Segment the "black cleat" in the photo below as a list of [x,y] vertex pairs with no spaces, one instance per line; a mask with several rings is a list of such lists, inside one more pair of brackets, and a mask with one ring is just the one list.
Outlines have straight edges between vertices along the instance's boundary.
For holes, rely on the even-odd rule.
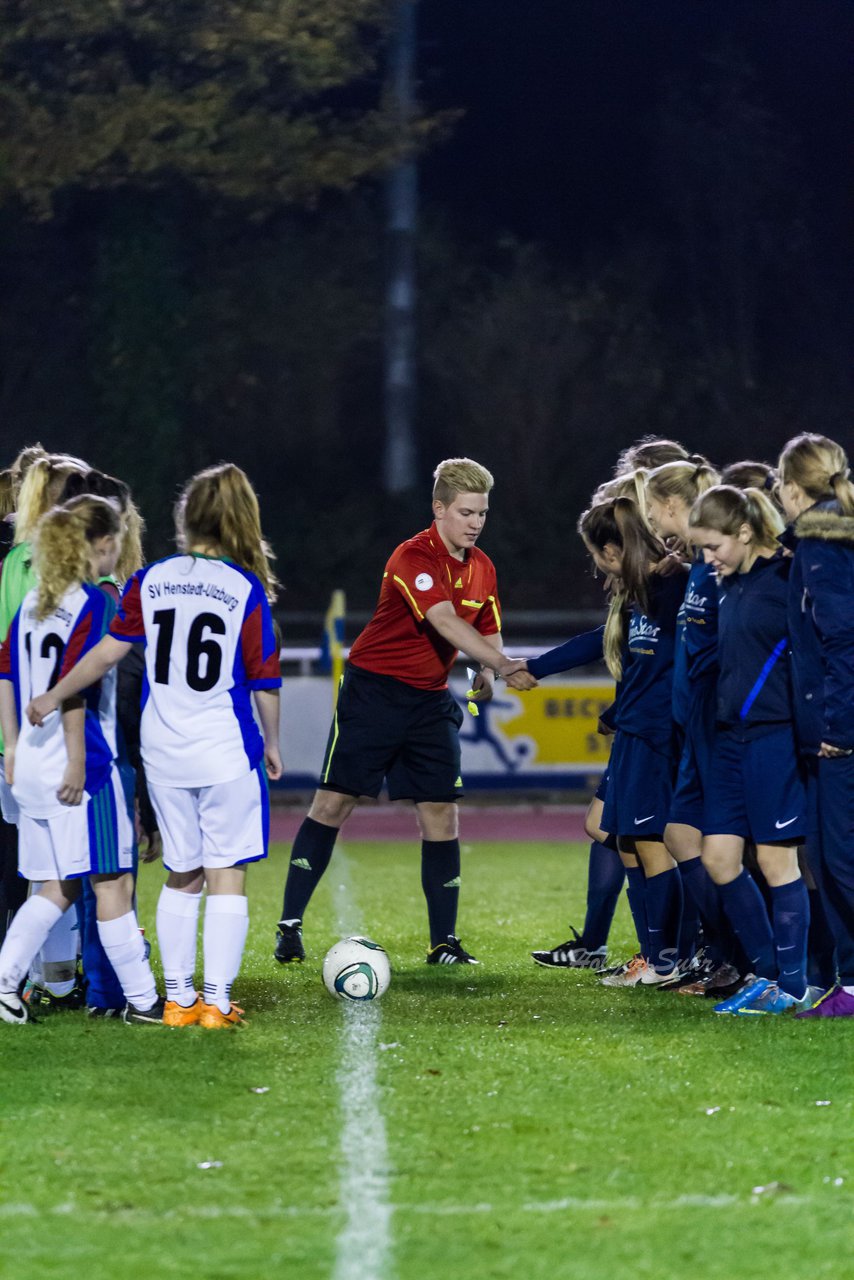
[[302,920],[298,920],[288,923],[280,921],[277,927],[277,935],[274,957],[279,963],[284,964],[303,961],[305,957],[305,952],[302,939]]
[[30,1009],[37,1009],[41,1012],[66,1011],[75,1011],[84,1007],[86,1003],[86,988],[84,983],[79,980],[73,989],[60,997],[43,985],[29,981],[25,984],[22,994],[22,999]]
[[87,1016],[91,1019],[103,1019],[122,1018],[124,1010],[120,1008],[104,1006],[87,1006]]
[[678,963],[668,978],[657,986],[659,991],[680,991],[705,979],[713,971],[714,967],[712,963],[705,959],[703,953],[699,952],[686,965],[683,961]]
[[545,967],[561,967],[602,971],[606,963],[607,955],[605,946],[590,950],[583,946],[580,941],[580,936],[573,927],[573,939],[563,943],[550,950],[535,951],[530,954],[536,963]]
[[125,1023],[137,1025],[162,1024],[165,1004],[164,1000],[158,997],[151,1009],[141,1010],[128,1001],[122,1013],[122,1019]]
[[425,963],[433,965],[478,964],[478,960],[463,949],[460,939],[453,935],[448,935],[447,941],[439,944],[428,951]]

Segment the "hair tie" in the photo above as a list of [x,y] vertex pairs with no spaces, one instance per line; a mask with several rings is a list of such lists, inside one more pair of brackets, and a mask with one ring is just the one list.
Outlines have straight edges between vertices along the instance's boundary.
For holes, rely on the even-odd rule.
[[769,472],[765,477],[763,483],[763,489],[769,492],[773,490],[776,483],[776,478],[773,472]]

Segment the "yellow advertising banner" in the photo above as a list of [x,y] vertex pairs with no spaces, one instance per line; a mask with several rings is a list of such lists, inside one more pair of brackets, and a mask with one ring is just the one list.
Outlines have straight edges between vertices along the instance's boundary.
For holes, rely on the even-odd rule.
[[[598,731],[600,717],[614,702],[614,683],[605,679],[578,679],[572,681],[549,680],[527,693],[516,693],[500,683],[491,702],[480,704],[476,718],[467,713],[459,735],[463,746],[463,775],[502,775],[521,785],[527,776],[601,771],[607,763],[612,739]],[[465,709],[466,704],[457,683],[453,680],[452,689]]]
[[614,701],[614,684],[602,682],[544,685],[518,696],[519,707],[516,714],[499,720],[502,734],[512,740],[527,739],[536,746],[530,764],[535,766],[576,764],[585,766],[607,764],[611,739],[598,733],[599,719]]

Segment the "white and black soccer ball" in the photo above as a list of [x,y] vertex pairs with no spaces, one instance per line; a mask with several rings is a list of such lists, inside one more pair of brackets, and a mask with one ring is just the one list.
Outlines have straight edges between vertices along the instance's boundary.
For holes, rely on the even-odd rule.
[[333,945],[324,959],[322,971],[323,980],[330,994],[341,999],[359,1002],[374,1000],[380,997],[389,985],[391,973],[388,955],[379,944],[366,937],[355,936],[343,939]]

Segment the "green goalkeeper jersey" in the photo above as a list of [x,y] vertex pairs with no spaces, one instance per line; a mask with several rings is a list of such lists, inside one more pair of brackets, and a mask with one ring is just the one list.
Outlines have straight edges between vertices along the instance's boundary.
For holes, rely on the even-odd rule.
[[[36,583],[36,577],[32,565],[31,546],[29,542],[23,542],[13,547],[3,562],[0,574],[0,643],[5,642],[13,619],[27,593]],[[0,731],[0,754],[3,750],[2,730]]]

